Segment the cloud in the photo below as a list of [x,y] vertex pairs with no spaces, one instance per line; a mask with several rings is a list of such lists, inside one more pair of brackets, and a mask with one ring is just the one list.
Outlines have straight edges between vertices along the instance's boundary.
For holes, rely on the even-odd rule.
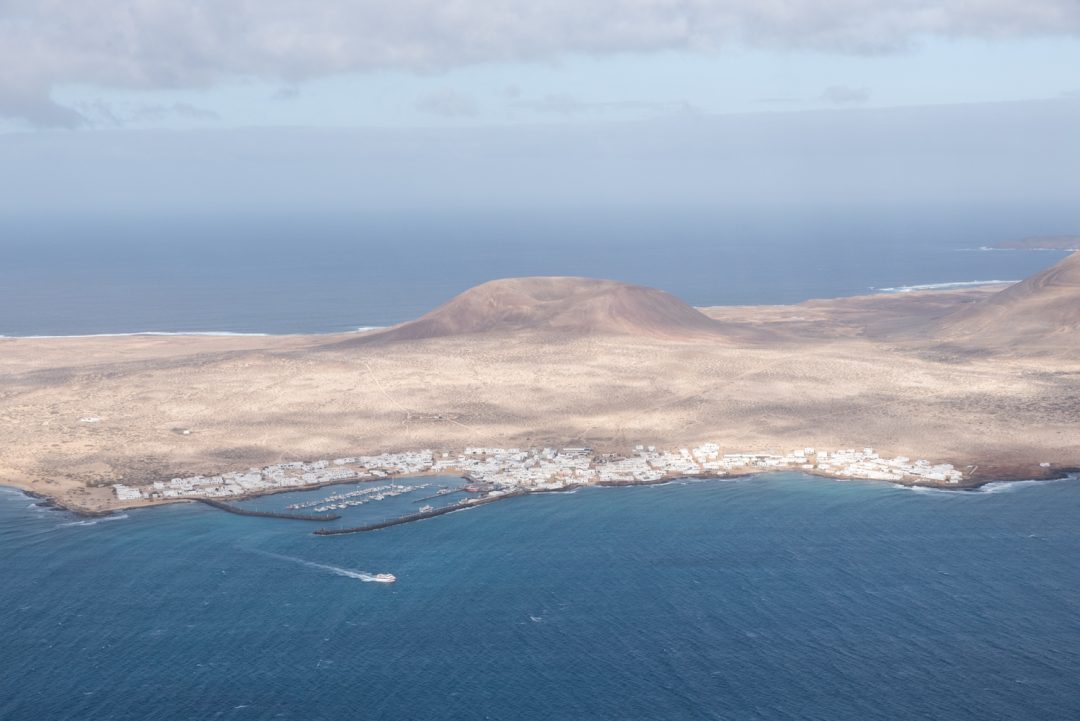
[[217,120],[220,116],[213,111],[183,102],[168,104],[130,104],[126,103],[116,104],[99,99],[88,101],[82,101],[75,104],[74,109],[79,116],[81,125],[120,128],[133,124],[154,123],[177,119],[193,121],[206,121]]
[[271,99],[277,101],[288,101],[297,98],[300,94],[300,88],[294,83],[290,83],[281,86],[271,95]]
[[512,100],[518,100],[522,95],[522,90],[517,84],[510,84],[501,89],[498,94],[507,99]]
[[429,94],[417,100],[415,104],[416,109],[422,112],[447,118],[471,117],[477,115],[478,111],[476,103],[472,97],[466,94],[450,90],[444,90]]
[[173,118],[200,121],[216,120],[220,117],[216,112],[186,103],[178,102],[168,105],[154,104],[137,106],[128,113],[127,120],[131,122],[158,122]]
[[60,107],[49,98],[52,88],[65,83],[127,88],[205,87],[229,78],[256,78],[289,84],[337,73],[389,68],[428,71],[484,62],[545,60],[572,53],[600,54],[673,50],[706,51],[734,44],[768,48],[798,48],[847,53],[874,53],[901,50],[923,36],[998,38],[1080,34],[1080,4],[1075,0],[754,0],[554,0],[536,4],[512,0],[396,0],[389,2],[342,0],[107,0],[5,0],[0,6],[0,114],[43,125],[74,126],[83,121],[75,110]]
[[686,101],[676,102],[661,102],[645,100],[595,101],[586,101],[570,94],[561,93],[546,95],[535,99],[521,98],[514,98],[510,105],[512,109],[547,115],[556,115],[568,117],[613,112],[636,111],[645,115],[692,114],[701,113],[700,109]]
[[756,208],[770,216],[788,207],[842,209],[847,216],[861,208],[1056,208],[1074,218],[1080,190],[1080,102],[1062,99],[993,104],[687,117],[671,116],[634,122],[529,123],[476,127],[285,129],[114,130],[104,134],[72,133],[0,134],[0,217],[74,217],[86,213],[216,213],[351,213],[405,210],[425,216],[436,210],[559,208],[681,208]]
[[514,108],[542,114],[552,114],[566,116],[580,115],[596,108],[596,104],[590,104],[573,95],[561,93],[559,94],[549,94],[537,99],[524,99],[516,100],[511,104]]
[[756,103],[766,105],[792,105],[804,102],[799,97],[764,97],[753,100]]
[[100,99],[76,102],[73,106],[80,116],[84,124],[97,127],[121,127],[125,124],[123,119],[117,112],[113,104]]
[[860,87],[852,87],[841,85],[827,87],[823,92],[820,99],[825,102],[835,105],[845,105],[862,104],[869,101],[871,94],[869,89]]
[[[48,87],[30,88],[20,87],[11,82],[0,73],[0,116],[22,119],[36,126],[55,128],[76,128],[87,124],[87,118],[76,109],[60,105],[51,99]],[[3,51],[0,47],[0,57]]]

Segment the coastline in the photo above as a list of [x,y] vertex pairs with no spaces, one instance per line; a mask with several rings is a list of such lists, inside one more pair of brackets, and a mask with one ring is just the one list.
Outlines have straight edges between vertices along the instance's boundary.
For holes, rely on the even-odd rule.
[[[713,469],[732,473],[795,469],[829,478],[862,478],[960,490],[992,482],[1062,477],[1078,464],[1076,386],[1080,363],[1063,348],[971,347],[927,333],[953,314],[965,319],[997,291],[972,289],[886,294],[785,306],[692,309],[646,289],[626,287],[634,301],[626,318],[597,317],[595,327],[545,325],[428,336],[426,321],[402,325],[419,336],[381,334],[364,343],[343,344],[332,336],[152,336],[3,340],[6,385],[0,482],[35,494],[39,501],[90,517],[200,497],[236,500],[336,485],[340,477],[319,458],[340,460],[359,449],[386,457],[437,448],[441,458],[482,443],[504,449],[531,448],[513,468],[494,457],[486,467],[503,490],[583,482],[615,486]],[[807,448],[883,447],[896,463],[820,463],[789,448],[793,438]],[[419,465],[382,464],[367,456],[356,466],[359,479],[425,474]],[[651,320],[656,307],[712,324],[707,337]],[[690,457],[685,449],[697,442],[727,450],[736,460]],[[661,449],[661,463],[635,457],[630,449],[643,441]],[[611,294],[610,282],[577,280],[573,292]],[[479,312],[457,300],[448,307],[470,323]],[[563,444],[590,452],[577,466],[564,452]],[[744,463],[746,449],[762,450],[769,457]],[[455,464],[452,458],[424,466],[443,471]],[[479,294],[498,301],[498,283]],[[476,455],[461,457],[474,468]]]
[[[673,475],[651,480],[616,480],[576,484],[555,488],[539,488],[512,492],[489,498],[481,497],[470,504],[436,509],[441,516],[450,510],[463,510],[505,498],[548,493],[571,493],[582,488],[617,488],[666,485],[683,480],[707,481],[712,480],[734,480],[778,473],[795,473],[837,482],[854,481],[889,484],[895,486],[933,489],[958,493],[978,491],[985,486],[997,483],[1049,482],[1067,479],[1080,474],[1080,466],[1048,469],[1045,475],[1035,477],[1031,474],[979,476],[954,484],[935,482],[913,482],[831,474],[809,469],[772,469],[723,475],[713,473]],[[223,507],[231,505],[214,499],[190,498],[176,498],[127,502],[119,501],[109,509],[87,509],[52,496],[9,483],[0,484],[36,501],[39,507],[71,513],[80,518],[101,518],[136,509],[157,507],[183,503],[199,503],[227,512],[250,516],[292,518],[295,514],[255,511]],[[232,497],[229,501],[245,501],[285,493],[303,493],[335,486],[354,485],[356,480],[345,480],[295,488],[278,488]],[[388,480],[453,475],[437,472],[425,471],[391,476],[374,480]],[[338,518],[297,518],[308,521],[332,521]],[[387,525],[399,525],[403,522],[395,519]]]

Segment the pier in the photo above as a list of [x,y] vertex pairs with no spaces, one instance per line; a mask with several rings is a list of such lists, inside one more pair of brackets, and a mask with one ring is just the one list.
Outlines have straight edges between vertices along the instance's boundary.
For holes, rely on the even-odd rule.
[[421,503],[427,501],[450,496],[460,493],[465,493],[464,488],[456,488],[442,493],[438,493],[415,500],[413,503]]
[[201,497],[198,501],[220,510],[237,515],[307,521],[332,521],[342,518],[337,514],[299,514],[269,511],[262,511],[245,509],[220,501]]

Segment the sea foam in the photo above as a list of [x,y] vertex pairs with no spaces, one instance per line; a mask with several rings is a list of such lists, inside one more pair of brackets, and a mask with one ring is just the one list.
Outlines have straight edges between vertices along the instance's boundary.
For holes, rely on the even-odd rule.
[[59,527],[86,526],[92,526],[102,522],[123,520],[129,517],[126,513],[121,513],[90,519],[86,519],[59,524]]
[[363,333],[382,329],[386,326],[360,326],[352,330],[305,334],[285,333],[278,334],[258,332],[208,331],[143,331],[89,334],[47,335],[12,335],[0,334],[0,339],[74,339],[124,337],[157,336],[242,337],[258,337],[304,335],[334,335],[340,333]]

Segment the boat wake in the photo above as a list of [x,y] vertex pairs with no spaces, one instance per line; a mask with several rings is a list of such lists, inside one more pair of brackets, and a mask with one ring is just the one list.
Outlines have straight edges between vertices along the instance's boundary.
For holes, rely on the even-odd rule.
[[249,549],[262,555],[290,562],[310,568],[330,573],[334,575],[351,578],[365,582],[387,583],[396,579],[390,574],[376,574],[310,561],[300,558],[253,549]]

